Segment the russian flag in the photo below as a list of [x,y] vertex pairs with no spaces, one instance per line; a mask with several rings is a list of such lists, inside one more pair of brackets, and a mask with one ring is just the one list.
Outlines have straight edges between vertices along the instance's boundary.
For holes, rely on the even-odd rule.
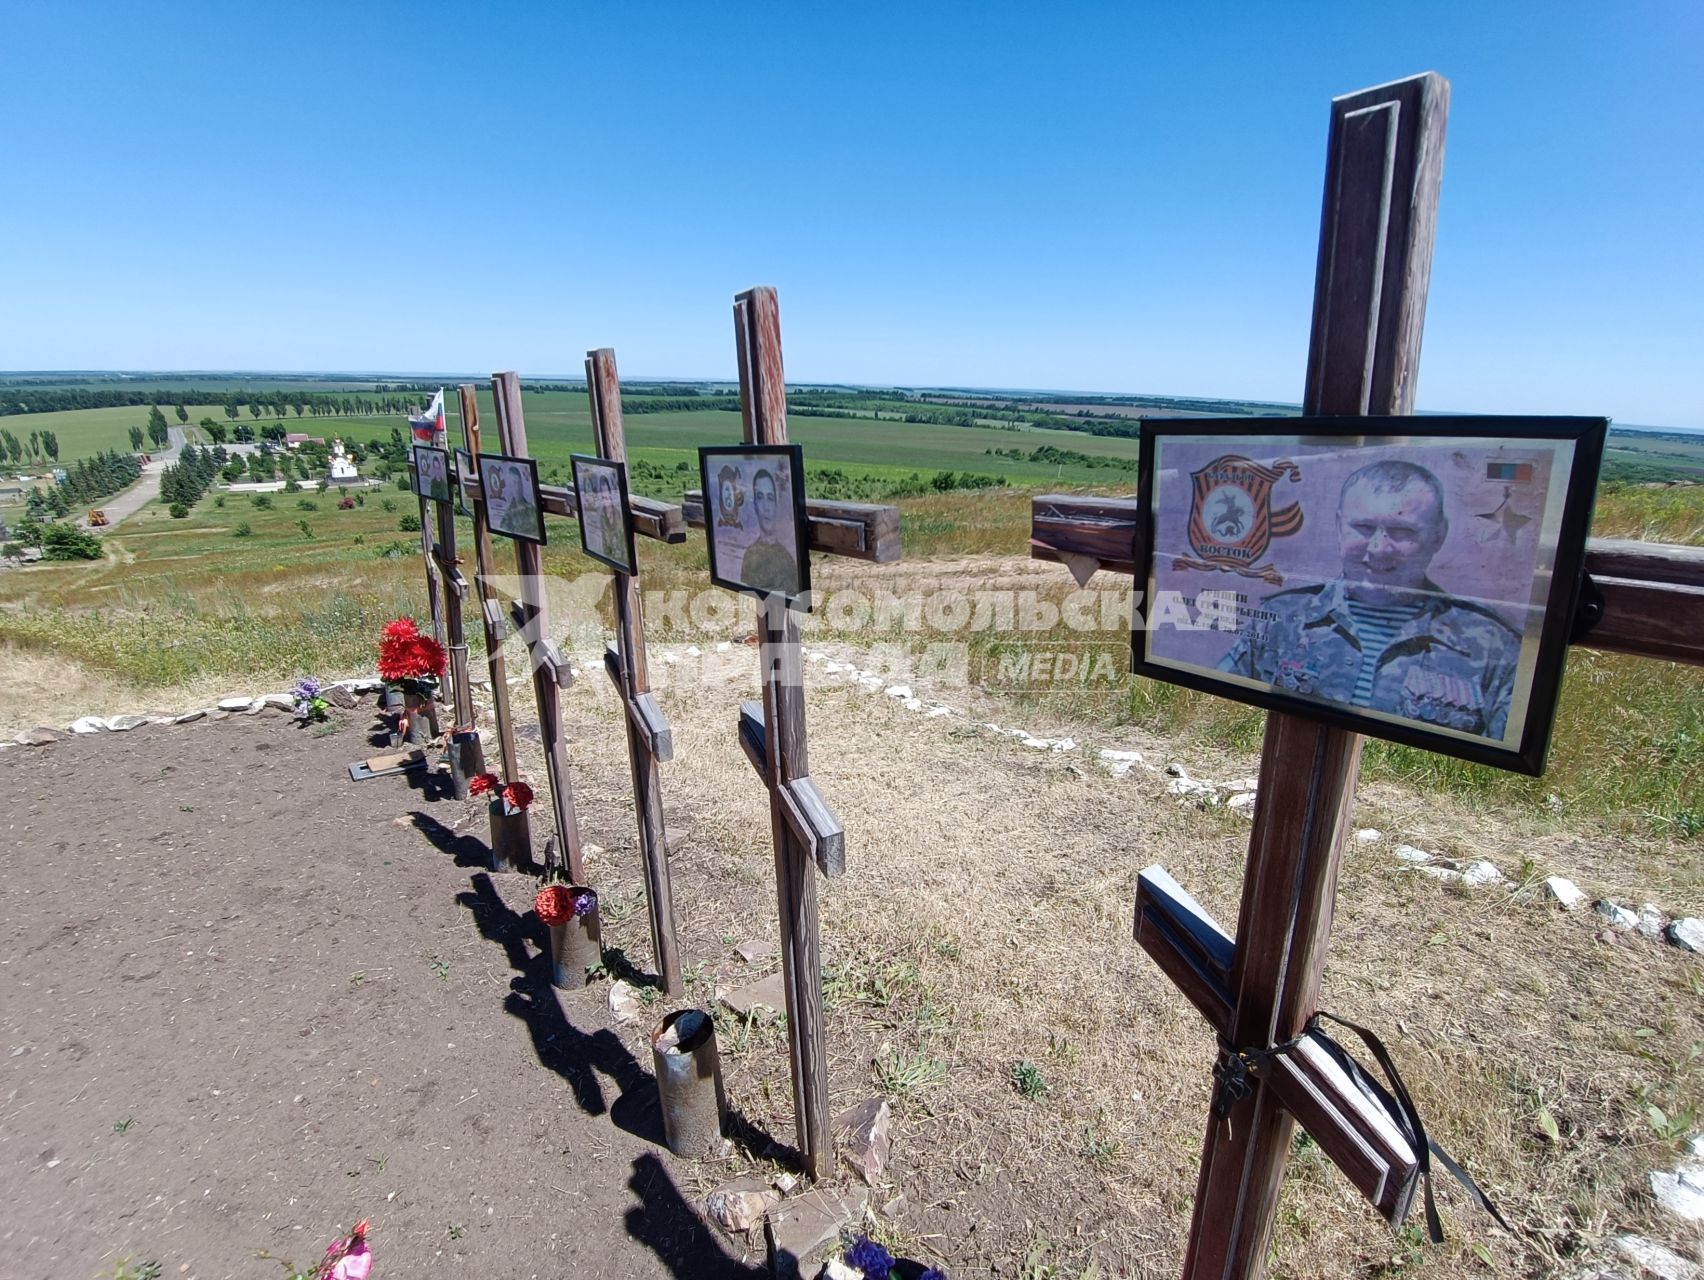
[[443,399],[443,389],[440,388],[427,408],[421,415],[409,417],[413,442],[429,445],[434,444],[447,432]]

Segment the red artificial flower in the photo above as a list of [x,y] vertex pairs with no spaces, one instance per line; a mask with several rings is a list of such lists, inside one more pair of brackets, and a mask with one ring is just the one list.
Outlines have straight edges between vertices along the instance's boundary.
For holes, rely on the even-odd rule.
[[561,884],[551,884],[541,889],[535,898],[534,911],[546,926],[553,926],[564,923],[574,916],[573,896],[569,887]]
[[534,796],[532,788],[523,781],[516,781],[511,783],[503,789],[502,798],[511,809],[524,810],[533,802]]
[[447,654],[442,644],[432,637],[421,634],[414,637],[410,643],[413,657],[417,669],[414,674],[421,676],[442,677],[447,665]]
[[476,775],[469,779],[468,786],[469,794],[476,796],[496,792],[499,780],[496,774],[487,772]]
[[399,619],[387,626],[379,645],[378,670],[382,679],[392,682],[413,679],[442,676],[447,663],[447,655],[442,645],[432,637],[419,633],[409,619]]
[[404,640],[409,639],[418,634],[418,626],[411,617],[400,617],[388,623],[382,628],[381,635],[384,639]]

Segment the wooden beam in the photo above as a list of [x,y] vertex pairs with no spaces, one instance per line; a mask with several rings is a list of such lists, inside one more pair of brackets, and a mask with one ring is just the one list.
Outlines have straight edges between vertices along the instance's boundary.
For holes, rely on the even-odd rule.
[[[1704,548],[1618,539],[1591,539],[1587,542],[1585,568],[1603,594],[1603,618],[1576,644],[1580,646],[1696,665],[1704,664]],[[1137,499],[1053,494],[1032,498],[1031,558],[1066,562],[1072,557],[1093,557],[1099,568],[1120,575],[1134,575],[1133,545],[1141,509]]]
[[[890,563],[902,558],[901,522],[898,507],[841,501],[806,498],[809,550],[877,563]],[[706,527],[702,490],[686,490],[681,509],[688,527],[701,529]]]
[[[477,489],[468,499],[472,517],[476,571],[474,584],[480,599],[494,716],[497,726],[501,770],[505,782],[518,778],[518,756],[502,646],[506,631],[502,605],[490,583],[495,571],[494,553],[485,504]],[[476,469],[481,448],[481,435],[476,390],[473,384],[462,384],[458,390],[464,445]]]
[[[635,534],[668,544],[679,544],[687,539],[687,523],[679,506],[640,495],[630,495],[629,508]],[[540,506],[544,513],[578,519],[579,509],[577,495],[572,486],[541,484],[539,488]],[[462,480],[461,485],[464,496],[470,501],[481,495],[480,481],[476,475]]]

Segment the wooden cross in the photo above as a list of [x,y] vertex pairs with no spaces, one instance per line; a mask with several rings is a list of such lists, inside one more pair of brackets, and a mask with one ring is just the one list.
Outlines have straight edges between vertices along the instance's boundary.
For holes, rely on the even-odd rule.
[[[672,759],[672,730],[650,690],[640,593],[636,577],[617,570],[613,578],[618,643],[606,649],[605,667],[622,700],[629,747],[641,856],[645,872],[654,957],[667,994],[678,997],[684,991],[661,795],[659,763]],[[625,464],[626,452],[619,382],[613,349],[599,349],[586,355],[586,378],[598,455]]]
[[[829,1175],[831,1159],[817,890],[812,866],[833,877],[845,871],[844,832],[810,777],[806,741],[805,699],[797,622],[778,599],[774,606],[757,605],[763,701],[742,704],[738,724],[738,741],[769,790],[779,909],[782,959],[798,1151],[805,1171],[816,1180]],[[777,296],[773,287],[759,287],[737,295],[734,308],[744,442],[778,446],[789,442]],[[807,502],[808,550],[886,563],[901,555],[898,508],[845,502]],[[689,524],[705,527],[703,494],[689,491],[683,504]]]
[[[573,681],[569,663],[547,637],[548,623],[542,586],[539,546],[517,539],[515,544],[521,599],[513,618],[526,636],[531,660],[533,681],[559,848],[570,882],[586,884],[584,862],[560,713],[559,692]],[[493,375],[492,384],[502,453],[512,456],[526,456],[527,442],[518,373],[506,372]]]
[[[1255,814],[1234,940],[1158,866],[1138,877],[1136,939],[1206,1018],[1225,1046],[1257,1052],[1296,1038],[1316,1009],[1362,743],[1358,735],[1285,713],[1268,715]],[[1412,409],[1440,180],[1448,84],[1429,74],[1337,99],[1333,105],[1304,413],[1399,415]],[[1184,1270],[1185,1280],[1247,1280],[1263,1270],[1294,1121],[1298,1120],[1365,1197],[1393,1224],[1402,1221],[1416,1187],[1419,1154],[1313,1042],[1305,1039],[1290,1053],[1258,1059],[1247,1092],[1221,1091],[1210,1114]],[[1602,614],[1579,644],[1648,656],[1704,664],[1704,551],[1595,539],[1587,545],[1586,568],[1602,600]],[[1064,562],[1081,584],[1098,568],[1132,573],[1139,506],[1130,500],[1047,495],[1032,504],[1031,555]]]

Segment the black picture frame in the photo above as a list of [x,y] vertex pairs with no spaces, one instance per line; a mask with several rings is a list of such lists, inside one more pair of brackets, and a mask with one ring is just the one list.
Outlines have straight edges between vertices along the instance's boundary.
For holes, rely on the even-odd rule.
[[[413,490],[417,496],[433,502],[449,502],[452,497],[450,481],[450,460],[447,450],[436,446],[412,444],[412,454],[415,464],[413,472]],[[422,456],[431,456],[441,468],[445,483],[442,494],[429,491],[425,483],[427,470],[421,466]]]
[[[478,458],[482,497],[489,531],[508,538],[541,546],[547,544],[547,538],[537,465],[533,458],[480,451]],[[505,508],[512,509],[513,501],[505,492],[509,478],[517,474],[511,468],[520,468],[519,473],[525,475],[534,515],[536,534],[498,522],[500,516],[508,518]],[[494,490],[504,493],[494,501]]]
[[[1139,509],[1134,554],[1139,601],[1131,639],[1132,670],[1140,675],[1430,751],[1536,777],[1543,773],[1584,574],[1584,557],[1608,427],[1604,417],[1398,416],[1394,417],[1143,419],[1139,468]],[[1349,561],[1361,535],[1343,530],[1343,504],[1372,491],[1402,495],[1422,481],[1355,480],[1363,465],[1388,459],[1418,467],[1438,456],[1468,471],[1430,484],[1435,499],[1445,500],[1443,531],[1419,568],[1428,589],[1386,600],[1424,599],[1436,629],[1507,639],[1468,614],[1489,614],[1520,639],[1501,737],[1428,721],[1421,714],[1462,719],[1483,688],[1456,676],[1419,673],[1419,661],[1435,650],[1442,665],[1449,645],[1404,633],[1378,653],[1394,682],[1399,661],[1414,656],[1401,701],[1416,708],[1413,716],[1307,692],[1308,680],[1342,683],[1331,660],[1337,630],[1361,653],[1347,610]],[[1331,497],[1339,576],[1272,591],[1242,621],[1247,599],[1263,567],[1257,564],[1292,520],[1298,532],[1306,517],[1272,505],[1291,477],[1272,458],[1294,451],[1298,482],[1313,459],[1330,461],[1329,475],[1354,466]],[[1164,628],[1147,624],[1168,609],[1168,595],[1187,605],[1192,598],[1162,585],[1162,577],[1206,570],[1221,573],[1223,580],[1195,584],[1235,592],[1236,639],[1217,665],[1248,663],[1247,671],[1211,670],[1155,650]],[[1508,522],[1532,523],[1532,578],[1497,595],[1476,598],[1432,581],[1426,571],[1457,531],[1457,520],[1488,522],[1468,527],[1475,538],[1517,537]],[[1493,450],[1511,460],[1486,464],[1484,484],[1503,485],[1503,506],[1491,511],[1451,512],[1445,490],[1477,484],[1476,459]],[[1252,513],[1243,543],[1214,542],[1201,513],[1227,487],[1242,487],[1249,504],[1231,494],[1228,529]],[[1510,495],[1523,465],[1543,467],[1547,489],[1536,515],[1517,515]],[[1221,446],[1237,448],[1184,475],[1168,469],[1168,454],[1184,466]],[[1161,547],[1161,525],[1176,531],[1181,501],[1190,503],[1183,541]],[[1483,605],[1485,600],[1525,612],[1524,630]],[[1259,674],[1259,663],[1284,653],[1277,674],[1291,689]],[[1238,567],[1227,558],[1262,538],[1264,549]],[[1493,652],[1493,646],[1462,643],[1459,653]],[[1496,718],[1501,700],[1472,714]],[[1318,643],[1319,672],[1304,665]],[[1377,531],[1378,554],[1377,561],[1392,545]],[[1417,536],[1423,543],[1436,526],[1422,524]],[[1156,507],[1156,477],[1164,482]]]
[[471,519],[472,513],[467,502],[463,482],[474,470],[473,456],[470,451],[459,447],[452,450],[454,469],[452,477],[452,487],[454,492],[456,511],[459,516]]
[[[809,526],[805,510],[803,453],[799,445],[746,445],[700,446],[700,478],[705,501],[705,524],[711,581],[716,585],[768,601],[779,595],[787,608],[810,612]],[[792,529],[780,529],[771,543],[793,559],[797,577],[780,586],[748,581],[736,575],[745,572],[753,528],[745,523],[744,503],[749,496],[753,503],[753,524],[757,523],[754,486],[760,458],[786,468],[790,502],[778,503],[777,522],[785,510]],[[719,476],[725,467],[733,473],[736,499],[732,504],[733,524],[728,518],[719,499]],[[738,570],[731,565],[733,551],[739,551]],[[771,553],[765,563],[773,563],[776,557]],[[764,538],[760,529],[755,531],[760,542]]]
[[[575,488],[582,548],[588,556],[613,569],[631,576],[637,574],[636,541],[631,516],[628,480],[625,463],[592,455],[573,454],[570,458]],[[604,540],[605,551],[593,547],[591,528],[593,522],[588,513],[588,497],[599,476],[607,476],[616,499],[613,516],[618,520],[617,540],[625,558],[608,554],[608,540]]]

